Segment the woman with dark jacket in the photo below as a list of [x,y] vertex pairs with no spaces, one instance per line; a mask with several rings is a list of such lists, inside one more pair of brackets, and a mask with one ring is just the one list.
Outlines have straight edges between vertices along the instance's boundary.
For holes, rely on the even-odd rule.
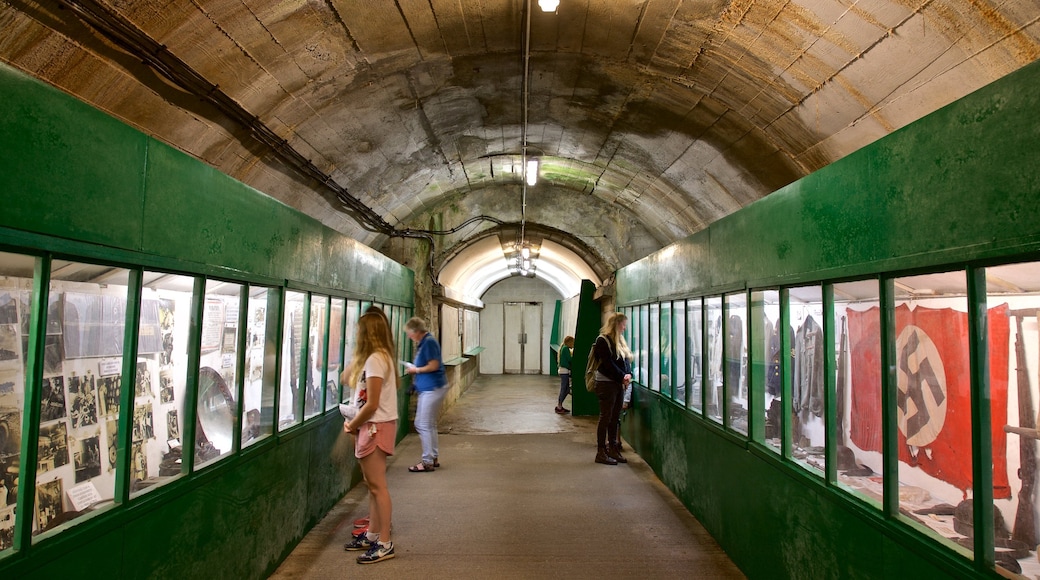
[[630,363],[631,353],[623,334],[627,327],[627,317],[620,313],[613,313],[602,328],[593,346],[592,355],[600,362],[595,377],[596,382],[595,391],[599,400],[600,413],[597,428],[597,441],[598,449],[595,462],[610,465],[628,462],[620,453],[619,423],[625,389],[632,379]]

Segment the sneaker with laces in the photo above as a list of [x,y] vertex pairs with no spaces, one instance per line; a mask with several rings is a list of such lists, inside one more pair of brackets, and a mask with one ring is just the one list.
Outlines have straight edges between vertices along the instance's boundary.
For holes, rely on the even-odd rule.
[[379,543],[377,542],[373,542],[367,538],[367,534],[362,534],[355,537],[344,545],[344,550],[349,551],[359,551],[368,550]]
[[385,544],[378,542],[374,542],[371,546],[365,553],[357,557],[358,564],[368,564],[394,558],[395,556],[393,542]]

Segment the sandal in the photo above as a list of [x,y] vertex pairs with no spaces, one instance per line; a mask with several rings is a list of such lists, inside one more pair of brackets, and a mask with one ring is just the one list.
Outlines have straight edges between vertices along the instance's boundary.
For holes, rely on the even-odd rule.
[[415,465],[408,468],[408,471],[414,473],[433,472],[435,468],[432,464],[422,463],[424,462],[420,462]]
[[436,468],[440,468],[441,466],[439,462],[438,458],[434,458],[433,463],[433,467]]

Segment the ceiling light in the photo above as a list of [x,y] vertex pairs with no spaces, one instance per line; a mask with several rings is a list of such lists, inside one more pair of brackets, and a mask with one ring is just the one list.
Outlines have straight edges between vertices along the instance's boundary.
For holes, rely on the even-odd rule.
[[538,4],[543,12],[555,12],[557,9],[559,4],[559,0],[538,0]]
[[524,245],[521,250],[521,256],[525,259],[526,259],[530,258],[531,252],[530,247],[526,245]]
[[526,167],[526,182],[529,186],[533,186],[537,183],[538,173],[538,159],[528,159]]

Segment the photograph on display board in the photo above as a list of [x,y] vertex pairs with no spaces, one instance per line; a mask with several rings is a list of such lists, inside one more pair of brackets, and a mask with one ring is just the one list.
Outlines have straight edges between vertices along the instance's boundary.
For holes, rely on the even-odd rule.
[[20,341],[20,334],[16,324],[4,324],[0,326],[0,367],[6,367],[16,365],[20,365],[19,359]]
[[107,471],[114,471],[116,467],[118,456],[118,418],[112,418],[105,421],[106,431],[106,435],[108,450],[108,460]]
[[65,421],[59,421],[52,425],[45,426],[41,425],[38,443],[38,472],[45,472],[69,464],[68,439],[68,429]]
[[118,415],[120,400],[120,392],[121,378],[118,374],[113,376],[99,377],[97,382],[98,388],[99,411],[101,416],[108,417]]
[[60,376],[45,378],[42,381],[41,398],[41,422],[48,422],[66,417],[66,397],[64,383],[64,378]]
[[0,407],[11,407],[20,408],[22,401],[20,395],[16,393],[16,388],[22,384],[22,377],[20,369],[0,369]]
[[96,385],[93,373],[88,373],[80,378],[74,374],[68,378],[69,408],[72,429],[78,429],[98,423]]
[[37,524],[39,531],[44,531],[51,525],[64,513],[62,500],[63,492],[63,487],[61,479],[41,484],[36,487]]
[[20,464],[21,428],[20,409],[0,406],[0,507],[15,504],[17,499],[17,489]]
[[173,402],[175,398],[174,391],[173,378],[171,372],[168,370],[164,370],[160,372],[160,401],[164,404]]
[[78,483],[91,479],[100,475],[101,471],[100,443],[98,434],[94,436],[78,440],[73,454],[75,473],[75,482]]
[[[50,375],[58,375],[62,373],[63,369],[63,352],[62,339],[61,335],[54,336],[50,335],[45,338],[44,357],[44,373]],[[27,333],[23,339],[28,340]]]
[[18,296],[21,292],[4,291],[0,293],[0,325],[15,324],[19,322],[18,309]]
[[152,402],[143,405],[135,406],[133,418],[132,431],[132,441],[138,441],[155,438],[152,410]]
[[162,349],[160,357],[160,365],[164,366],[172,364],[172,359],[174,344],[173,330],[175,321],[174,318],[175,304],[173,300],[163,299],[159,301],[158,311],[159,329],[160,327]]
[[180,438],[178,414],[178,410],[169,410],[167,413],[167,438],[171,440]]
[[147,479],[147,460],[144,448],[142,442],[136,442],[131,444],[131,482],[141,482]]
[[0,507],[0,551],[7,549],[13,546],[13,540],[15,512],[14,506],[8,507]]
[[137,364],[135,384],[135,398],[139,398],[153,395],[152,384],[152,378],[146,361],[138,361]]

